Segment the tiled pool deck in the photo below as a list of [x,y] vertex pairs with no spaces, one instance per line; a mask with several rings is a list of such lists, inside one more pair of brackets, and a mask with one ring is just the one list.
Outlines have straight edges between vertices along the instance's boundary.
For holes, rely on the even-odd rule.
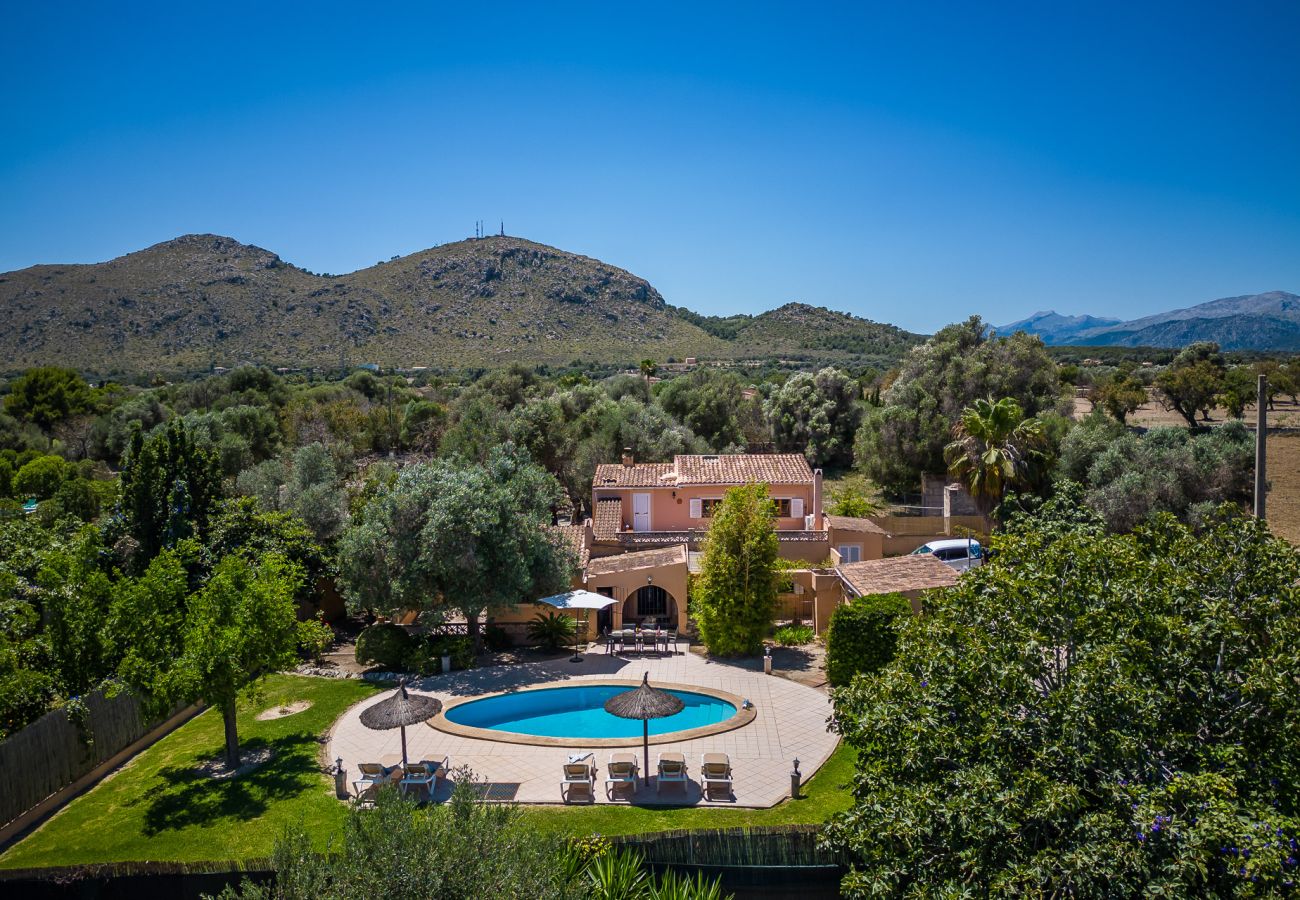
[[[752,700],[757,714],[753,722],[732,731],[691,740],[650,745],[650,764],[653,769],[658,752],[679,751],[686,755],[691,782],[687,789],[668,785],[657,795],[653,777],[630,800],[637,804],[769,807],[789,796],[791,761],[797,757],[805,780],[824,764],[838,741],[826,728],[831,709],[826,693],[778,676],[764,675],[753,660],[734,663],[712,660],[690,653],[641,659],[609,656],[600,650],[587,654],[582,664],[562,660],[470,670],[432,677],[409,686],[447,702],[496,692],[573,683],[580,680],[637,679],[648,671],[651,682],[671,682],[721,690]],[[561,747],[528,746],[452,735],[422,724],[406,728],[410,760],[450,758],[453,769],[466,765],[492,786],[490,796],[526,803],[559,803],[562,766],[569,752],[589,749],[579,742]],[[341,757],[352,781],[359,763],[400,755],[400,732],[367,730],[359,721],[361,710],[391,694],[387,691],[348,710],[335,725],[326,748],[330,762]],[[698,779],[700,754],[725,751],[732,759],[734,798],[701,800]],[[597,767],[596,803],[629,803],[626,793],[610,801],[602,788],[609,749],[593,749]],[[627,749],[642,759],[640,746]]]

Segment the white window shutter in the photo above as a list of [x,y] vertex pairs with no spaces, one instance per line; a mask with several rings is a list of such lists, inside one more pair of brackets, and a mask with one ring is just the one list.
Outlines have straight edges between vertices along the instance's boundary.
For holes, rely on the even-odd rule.
[[702,500],[699,498],[693,498],[689,500],[689,514],[691,518],[698,519],[703,517],[702,506]]
[[793,498],[791,501],[791,516],[794,518],[802,519],[804,515],[804,502],[802,498]]

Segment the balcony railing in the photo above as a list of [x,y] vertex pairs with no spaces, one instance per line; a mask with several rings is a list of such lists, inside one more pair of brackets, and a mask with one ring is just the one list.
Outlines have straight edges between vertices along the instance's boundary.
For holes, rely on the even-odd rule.
[[[619,543],[626,547],[646,548],[685,543],[693,550],[699,548],[707,534],[707,529],[688,529],[690,530],[661,531],[621,532],[618,536]],[[823,530],[804,530],[776,530],[779,543],[819,543],[828,541],[828,532]]]

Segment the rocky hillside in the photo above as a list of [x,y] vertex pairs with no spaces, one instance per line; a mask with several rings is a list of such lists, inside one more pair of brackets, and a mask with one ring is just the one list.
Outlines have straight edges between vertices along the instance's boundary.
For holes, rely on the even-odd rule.
[[341,276],[317,275],[291,265],[269,251],[216,235],[188,235],[101,264],[42,265],[0,276],[0,301],[9,316],[0,338],[8,369],[55,362],[97,373],[200,370],[250,361],[274,365],[319,366],[373,362],[388,366],[490,366],[508,363],[631,362],[644,358],[748,359],[793,355],[828,360],[894,359],[920,338],[896,328],[796,304],[752,318],[732,335],[704,327],[711,319],[670,307],[647,281],[602,262],[513,237],[490,237],[443,245]]

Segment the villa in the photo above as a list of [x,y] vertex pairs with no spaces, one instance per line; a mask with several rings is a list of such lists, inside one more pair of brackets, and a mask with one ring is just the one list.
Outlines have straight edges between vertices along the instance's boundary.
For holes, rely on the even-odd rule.
[[[903,520],[888,516],[865,518],[830,515],[824,511],[823,471],[811,468],[803,454],[679,454],[670,462],[638,462],[626,448],[620,462],[597,465],[592,484],[591,517],[580,524],[556,526],[573,548],[581,569],[572,586],[599,593],[619,601],[587,620],[587,637],[649,621],[682,631],[687,627],[686,593],[690,574],[698,571],[703,544],[712,516],[729,488],[764,482],[776,507],[776,529],[780,557],[807,565],[791,572],[793,590],[780,596],[780,617],[801,619],[822,632],[835,606],[862,594],[900,591],[918,603],[921,591],[952,584],[952,571],[936,560],[902,556],[927,540],[944,534],[942,520],[934,517]],[[536,613],[532,606],[498,616],[495,624],[518,630]],[[865,569],[857,565],[866,562],[878,563]]]

